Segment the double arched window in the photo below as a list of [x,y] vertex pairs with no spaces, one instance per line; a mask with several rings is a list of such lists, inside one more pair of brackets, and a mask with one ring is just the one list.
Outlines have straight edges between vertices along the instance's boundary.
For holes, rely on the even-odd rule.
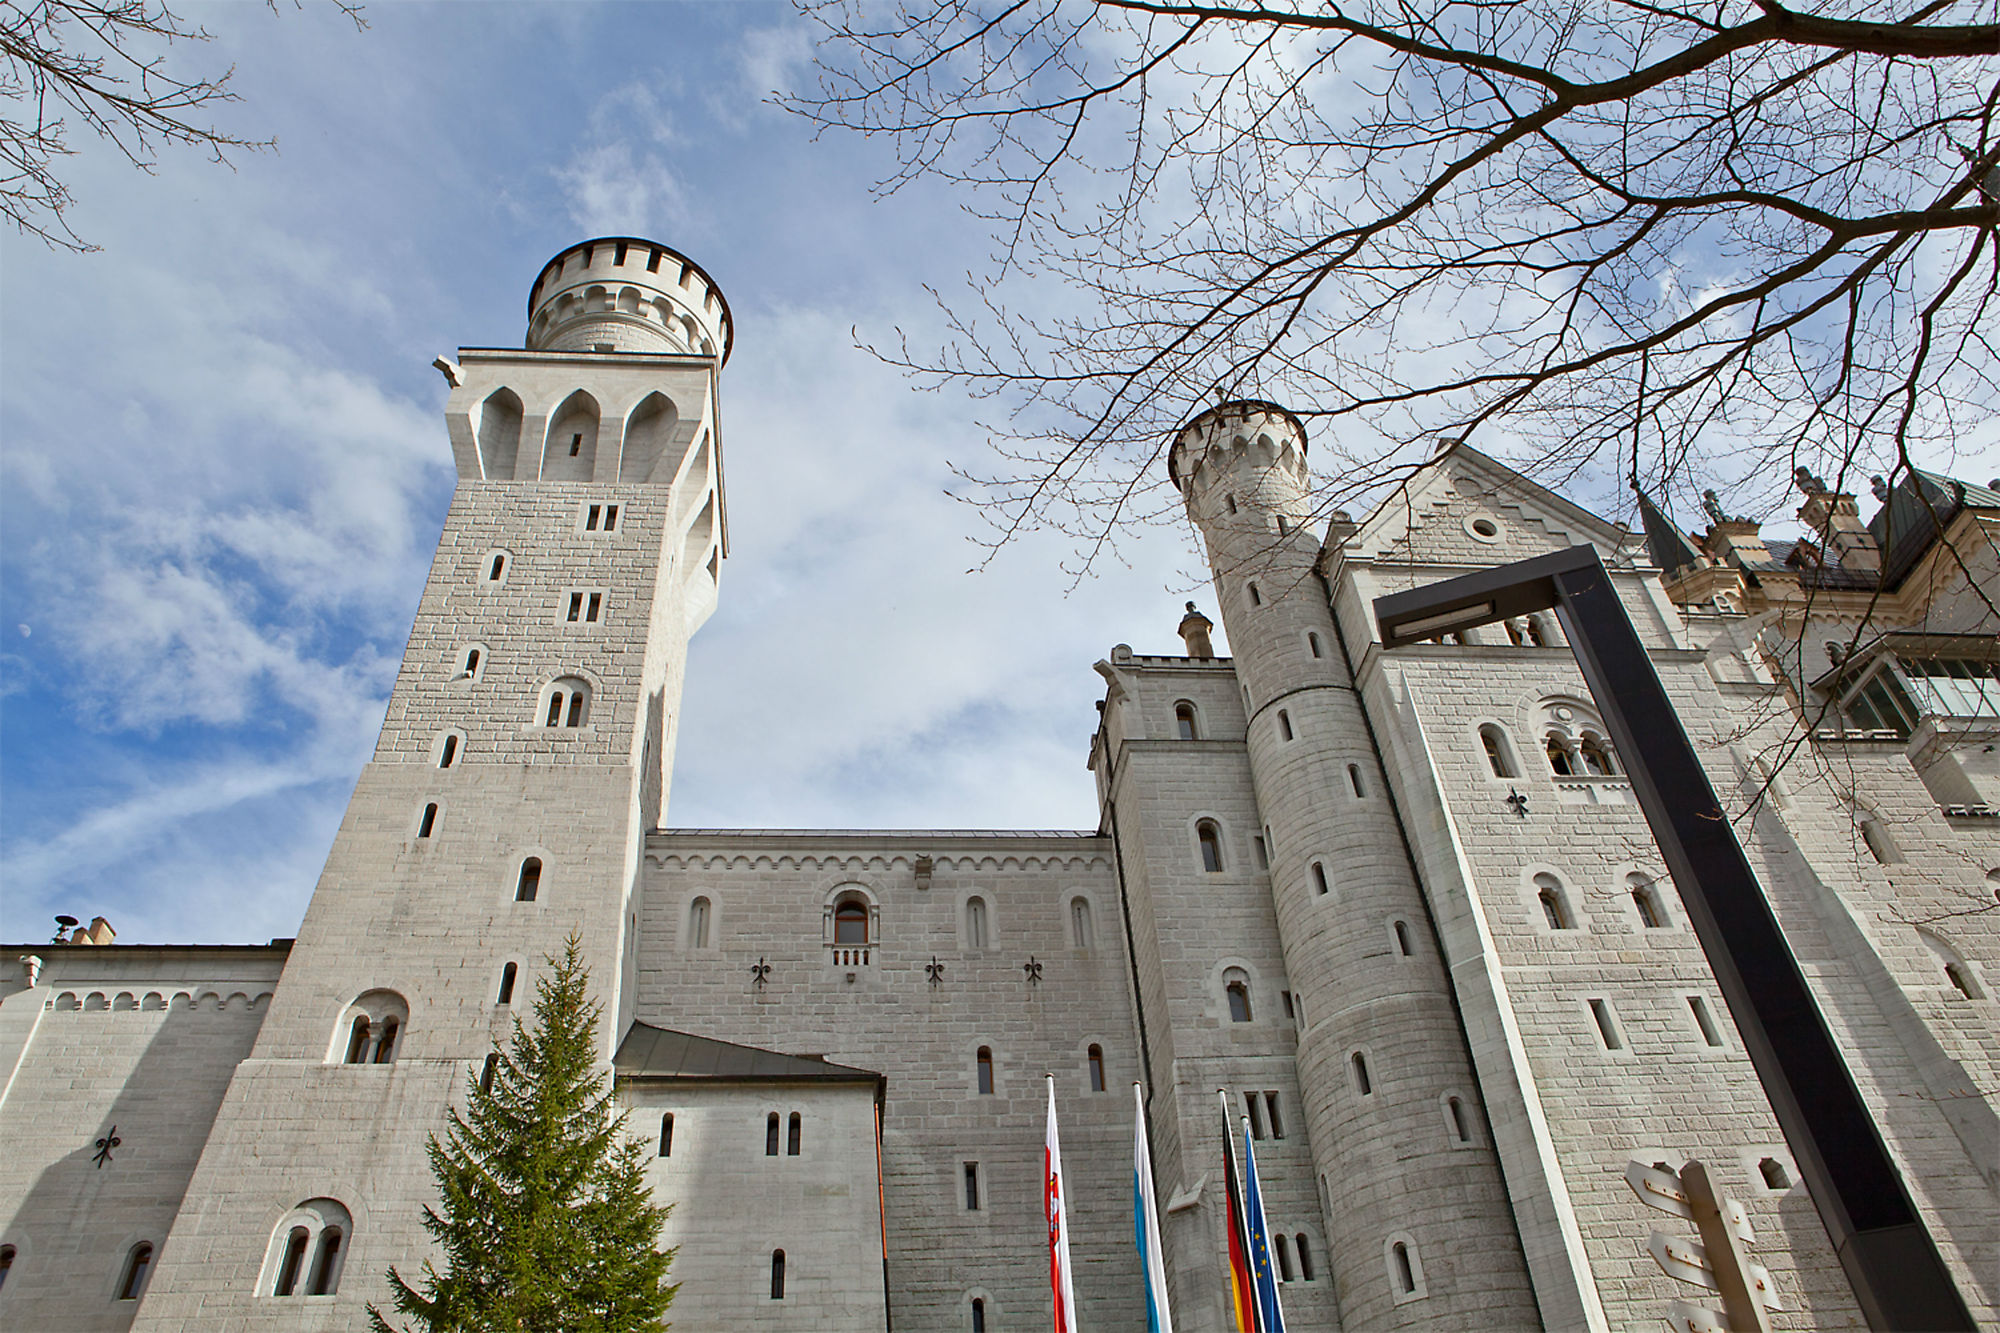
[[335,1036],[337,1061],[348,1065],[392,1063],[408,1022],[408,1006],[401,996],[391,990],[371,990],[356,998],[345,1010]]
[[1596,714],[1584,704],[1567,699],[1548,700],[1543,706],[1543,746],[1553,776],[1569,778],[1599,778],[1619,776],[1623,770]]
[[588,723],[591,695],[591,686],[580,677],[564,676],[553,680],[545,689],[539,713],[541,725],[548,728],[572,729],[584,726]]
[[333,1199],[315,1198],[298,1205],[280,1222],[272,1237],[265,1267],[266,1289],[272,1297],[283,1298],[333,1295],[337,1290],[353,1223],[347,1210]]

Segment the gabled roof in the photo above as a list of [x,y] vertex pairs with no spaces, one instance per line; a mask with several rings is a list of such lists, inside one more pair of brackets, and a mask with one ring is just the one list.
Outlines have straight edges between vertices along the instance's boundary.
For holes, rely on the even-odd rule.
[[1938,474],[1914,469],[1896,486],[1868,526],[1882,554],[1882,585],[1893,588],[1964,509],[2000,509],[2000,489],[1964,482]]
[[1410,539],[1413,529],[1423,526],[1426,513],[1444,501],[1463,479],[1481,486],[1499,507],[1513,509],[1548,532],[1555,546],[1589,542],[1599,546],[1607,556],[1632,549],[1631,533],[1618,524],[1606,520],[1466,443],[1459,442],[1447,448],[1368,514],[1345,542],[1350,552],[1381,557]]
[[831,1063],[818,1056],[792,1055],[658,1027],[635,1020],[614,1056],[614,1069],[620,1078],[770,1082],[777,1081],[854,1082],[878,1084],[883,1076],[873,1071]]

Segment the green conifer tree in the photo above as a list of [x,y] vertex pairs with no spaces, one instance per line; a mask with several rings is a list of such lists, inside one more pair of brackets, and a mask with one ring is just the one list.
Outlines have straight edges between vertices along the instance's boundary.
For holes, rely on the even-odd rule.
[[427,1258],[416,1286],[389,1269],[394,1308],[407,1322],[394,1326],[371,1304],[371,1329],[381,1333],[657,1333],[678,1286],[666,1280],[673,1253],[655,1248],[669,1207],[653,1204],[642,1175],[647,1145],[625,1133],[626,1115],[615,1110],[605,1071],[595,1068],[595,1035],[602,1007],[586,998],[587,972],[572,934],[551,975],[538,982],[532,1031],[516,1018],[508,1051],[491,1056],[492,1076],[470,1078],[465,1111],[453,1108],[444,1140],[432,1135],[427,1148],[440,1193],[440,1205],[425,1208],[424,1226],[445,1252],[442,1272]]

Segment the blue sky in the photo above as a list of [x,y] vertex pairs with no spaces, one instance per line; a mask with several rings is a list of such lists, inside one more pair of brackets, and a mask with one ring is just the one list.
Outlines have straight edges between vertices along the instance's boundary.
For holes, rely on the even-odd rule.
[[947,460],[978,460],[977,411],[951,393],[923,394],[852,347],[853,335],[936,328],[926,285],[955,290],[990,248],[959,196],[925,183],[878,201],[888,148],[849,136],[821,139],[763,101],[772,88],[810,78],[810,30],[782,4],[370,4],[367,33],[310,0],[302,11],[244,3],[189,7],[218,40],[181,58],[237,71],[227,129],[280,140],[278,152],[237,154],[233,170],[171,152],[149,176],[80,137],[65,169],[78,200],[73,223],[103,250],[66,256],[8,233],[0,247],[0,939],[41,940],[55,912],[108,916],[126,940],[246,941],[293,933],[379,722],[452,486],[434,357],[463,345],[519,345],[528,285],[551,254],[593,234],[638,234],[676,246],[716,276],[737,318],[737,347],[724,377],[732,545],[719,610],[692,648],[670,822],[680,826],[1085,827],[1096,821],[1085,756],[1100,682],[1089,666],[1116,642],[1171,652],[1182,599],[1200,590],[1184,534],[1149,534],[1071,592],[1061,541],[1028,538],[975,575],[977,516],[946,497]]

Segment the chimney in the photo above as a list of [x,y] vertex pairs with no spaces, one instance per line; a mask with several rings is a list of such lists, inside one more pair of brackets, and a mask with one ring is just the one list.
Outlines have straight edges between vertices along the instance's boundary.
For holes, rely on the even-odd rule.
[[109,945],[115,940],[115,931],[104,916],[95,916],[87,928],[80,927],[71,941],[76,944]]
[[1193,658],[1212,659],[1214,655],[1210,633],[1214,623],[1197,610],[1193,601],[1187,601],[1186,613],[1178,628],[1178,632],[1185,642],[1188,656]]

